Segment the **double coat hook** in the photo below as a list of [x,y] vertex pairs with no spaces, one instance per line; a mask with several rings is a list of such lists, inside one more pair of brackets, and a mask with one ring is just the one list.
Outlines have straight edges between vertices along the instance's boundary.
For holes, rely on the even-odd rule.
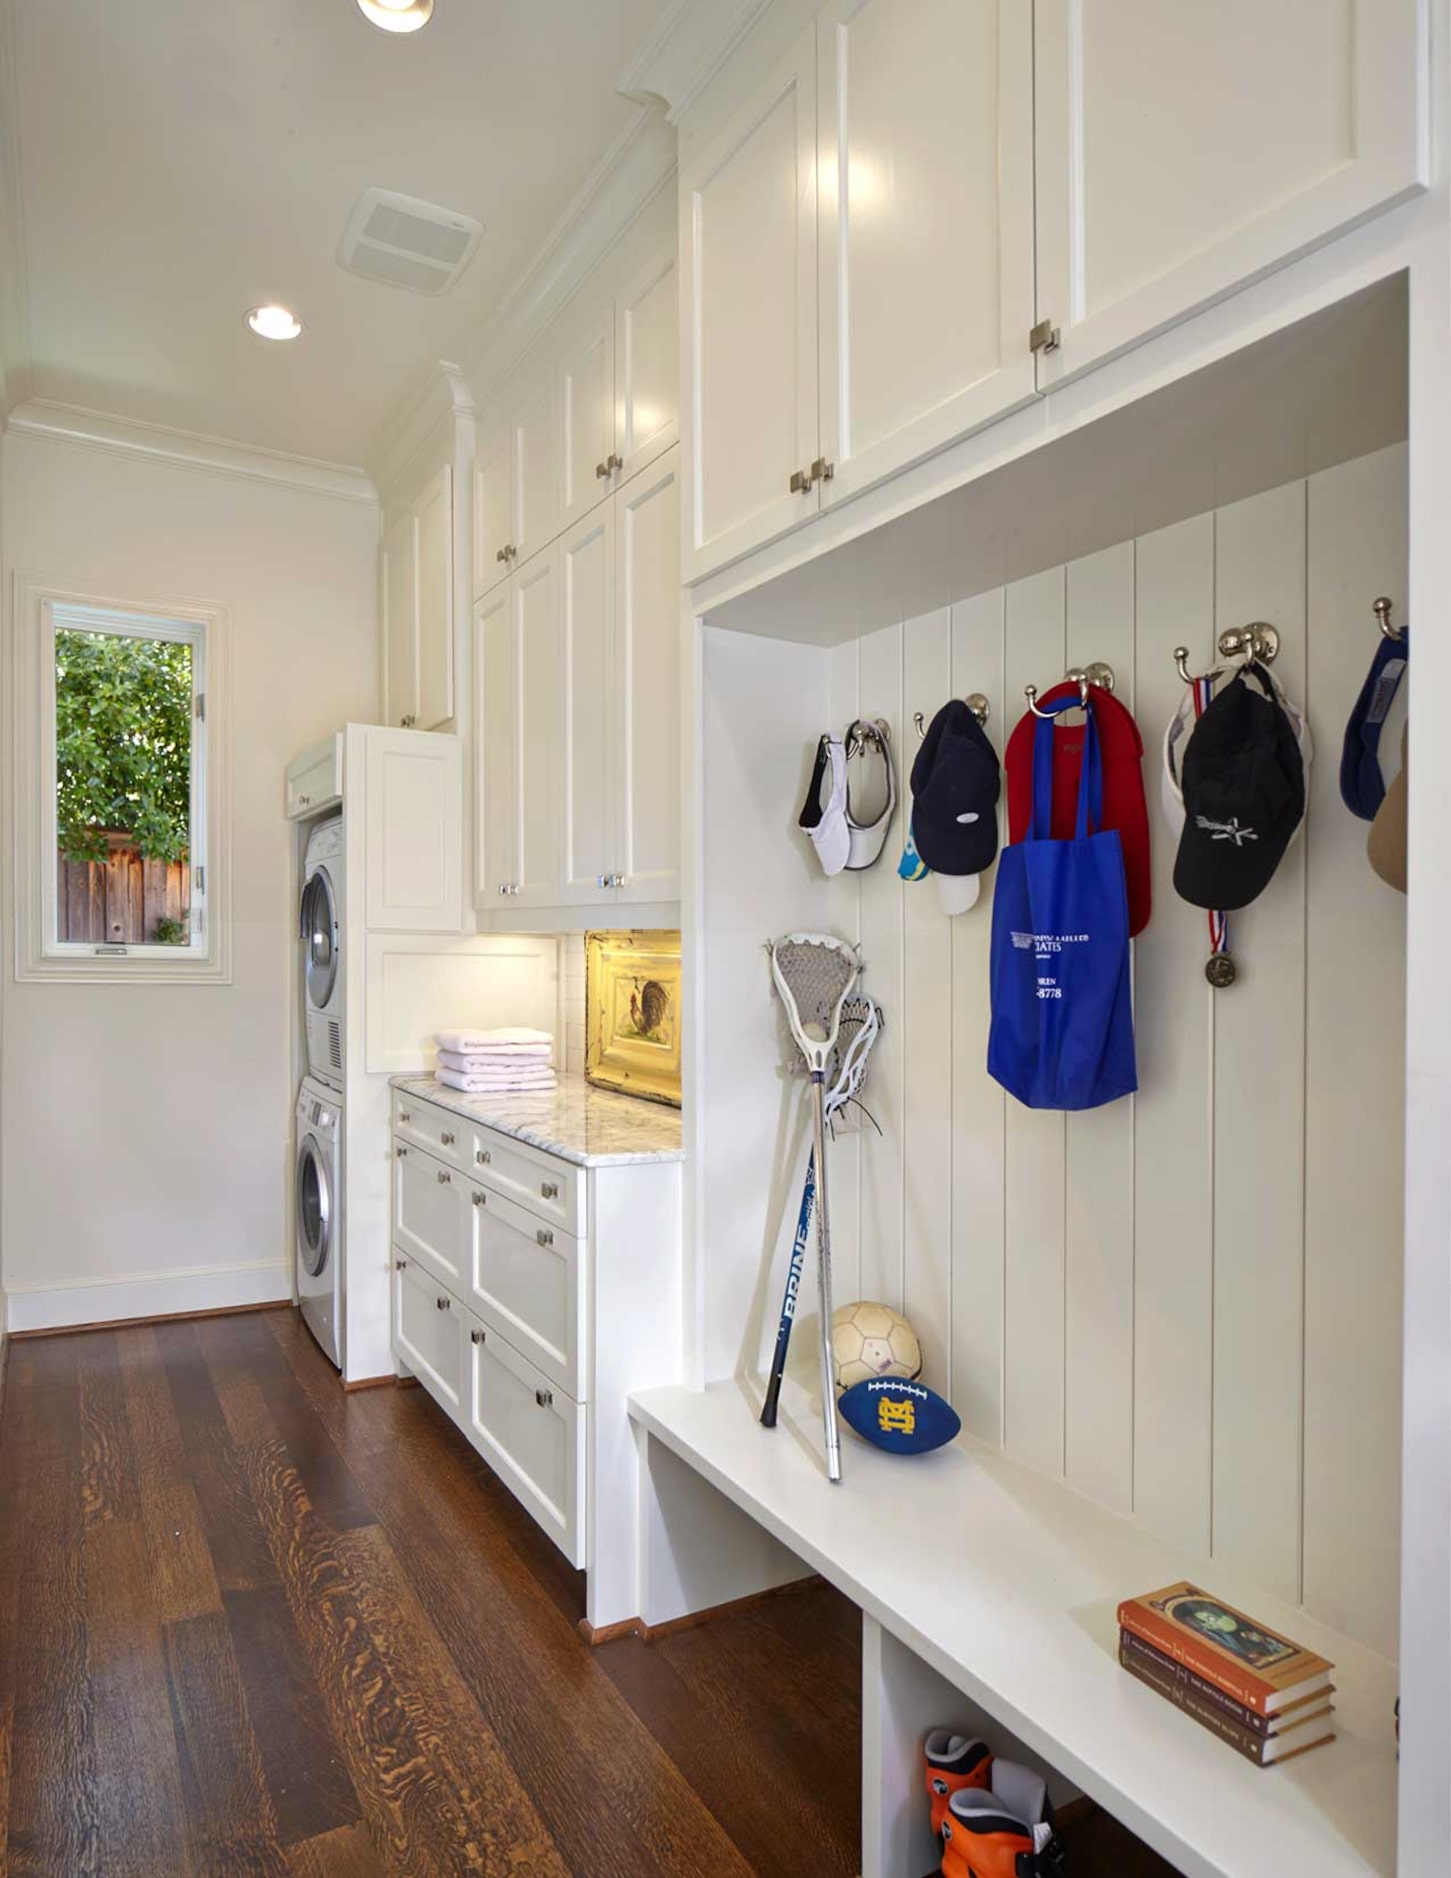
[[[1080,706],[1086,709],[1090,688],[1096,687],[1112,692],[1115,687],[1115,673],[1107,663],[1096,661],[1085,666],[1070,668],[1065,674],[1066,681],[1077,684],[1080,695]],[[1039,692],[1036,686],[1030,684],[1024,686],[1024,694],[1031,712],[1037,717],[1051,720],[1055,714],[1038,709],[1036,701]]]

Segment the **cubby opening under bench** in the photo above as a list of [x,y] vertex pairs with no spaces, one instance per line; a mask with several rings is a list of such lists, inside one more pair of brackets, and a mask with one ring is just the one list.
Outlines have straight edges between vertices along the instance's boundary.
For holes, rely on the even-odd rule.
[[638,1469],[626,1406],[628,1390],[679,1374],[680,1116],[675,1110],[591,1087],[579,1076],[563,1075],[551,1090],[465,1097],[424,1076],[396,1076],[392,1086],[392,1346],[398,1372],[417,1380],[569,1560],[587,1573],[585,1629],[594,1635],[637,1618]]

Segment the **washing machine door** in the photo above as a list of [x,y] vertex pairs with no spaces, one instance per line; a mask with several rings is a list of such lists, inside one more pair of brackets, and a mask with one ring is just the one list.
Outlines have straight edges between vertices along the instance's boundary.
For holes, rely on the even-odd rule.
[[298,1155],[296,1205],[298,1251],[303,1267],[309,1277],[317,1281],[324,1274],[331,1252],[334,1209],[329,1172],[316,1138],[307,1134],[300,1143]]
[[319,868],[306,882],[301,903],[301,921],[306,989],[310,1005],[317,1010],[325,1009],[333,991],[338,971],[339,945],[338,917],[332,884],[326,868]]

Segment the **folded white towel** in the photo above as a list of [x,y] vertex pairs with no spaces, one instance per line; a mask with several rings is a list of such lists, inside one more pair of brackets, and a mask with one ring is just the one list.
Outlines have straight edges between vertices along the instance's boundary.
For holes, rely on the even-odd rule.
[[555,1087],[556,1079],[552,1070],[526,1075],[475,1076],[440,1067],[435,1072],[435,1078],[439,1083],[463,1093],[480,1095],[504,1093],[509,1091],[534,1092],[548,1091]]
[[437,1053],[438,1065],[463,1074],[532,1074],[551,1068],[551,1054],[546,1048],[537,1055],[527,1055],[520,1051],[498,1054],[490,1052],[464,1053],[440,1049]]
[[435,1039],[438,1049],[464,1055],[505,1051],[511,1055],[517,1051],[527,1051],[532,1055],[553,1050],[553,1038],[551,1033],[525,1027],[503,1027],[491,1030],[456,1029],[439,1031]]

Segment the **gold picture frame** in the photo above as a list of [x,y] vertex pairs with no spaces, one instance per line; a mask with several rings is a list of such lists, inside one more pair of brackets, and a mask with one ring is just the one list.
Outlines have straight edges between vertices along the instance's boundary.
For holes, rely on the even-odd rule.
[[681,1104],[681,944],[679,931],[630,931],[586,932],[586,1078],[593,1085],[680,1108]]

